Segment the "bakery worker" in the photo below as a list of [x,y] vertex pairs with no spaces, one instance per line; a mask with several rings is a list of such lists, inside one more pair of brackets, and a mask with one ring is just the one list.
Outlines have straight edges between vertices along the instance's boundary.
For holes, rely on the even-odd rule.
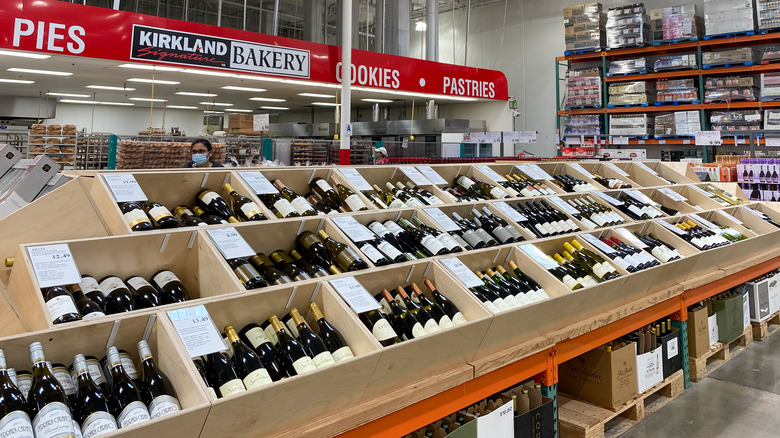
[[192,160],[183,167],[190,168],[224,167],[223,164],[211,161],[212,153],[212,145],[210,141],[204,138],[198,138],[191,143],[191,148]]
[[375,149],[375,156],[376,154],[375,163],[378,165],[389,164],[388,153],[385,147],[380,147]]

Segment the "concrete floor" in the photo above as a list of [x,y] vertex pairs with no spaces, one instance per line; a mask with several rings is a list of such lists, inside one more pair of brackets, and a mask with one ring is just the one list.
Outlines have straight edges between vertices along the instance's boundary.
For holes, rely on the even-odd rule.
[[735,438],[780,438],[780,334],[775,334],[763,341],[756,341],[748,348],[698,383],[694,383],[680,396],[656,412],[625,434],[621,438],[668,437]]

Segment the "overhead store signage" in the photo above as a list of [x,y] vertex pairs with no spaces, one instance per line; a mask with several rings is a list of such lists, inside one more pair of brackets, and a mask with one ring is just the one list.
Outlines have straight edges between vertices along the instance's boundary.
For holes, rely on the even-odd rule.
[[[251,32],[52,0],[5,0],[0,3],[0,26],[8,31],[0,39],[0,49],[11,49],[127,62],[131,61],[170,64],[199,69],[204,68],[241,74],[261,74],[284,78],[340,84],[341,47],[333,46]],[[500,71],[441,63],[353,49],[351,83],[358,86],[425,94],[426,99],[437,95],[497,100],[509,100],[506,76]]]

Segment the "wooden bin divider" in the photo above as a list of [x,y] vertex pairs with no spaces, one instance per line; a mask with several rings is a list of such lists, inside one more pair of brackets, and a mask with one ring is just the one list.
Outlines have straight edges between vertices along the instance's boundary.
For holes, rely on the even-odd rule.
[[636,182],[644,188],[648,187],[667,186],[671,183],[660,178],[652,169],[648,170],[650,167],[640,165],[633,161],[620,161],[615,163],[615,165],[630,175],[630,179]]
[[[742,205],[733,207],[724,210],[728,212],[738,220],[742,222],[746,226],[755,232],[761,235],[771,234],[780,231],[780,229],[771,224],[752,213],[746,210],[756,206],[754,205]],[[780,214],[769,208],[763,208],[762,213],[773,219]]]
[[677,186],[669,187],[669,189],[674,191],[686,198],[689,205],[694,205],[706,210],[719,208],[723,208],[723,206],[712,198],[705,190],[706,184],[695,184],[693,185]]
[[[630,175],[626,172],[618,167],[614,163],[606,162],[581,162],[580,165],[591,173],[603,177],[616,179],[632,186],[632,188],[641,188],[642,186],[638,183],[630,178]],[[598,181],[596,186],[602,189],[607,189],[610,187],[603,187]]]
[[[696,213],[703,210],[698,209],[690,204],[689,202],[679,199],[679,197],[685,197],[678,193],[677,191],[667,192],[667,190],[674,190],[670,187],[659,187],[653,188],[641,189],[640,192],[644,194],[654,201],[667,208],[678,211],[678,214]],[[705,209],[716,207],[706,202],[705,206],[699,206]]]
[[717,212],[722,210],[715,210],[702,213],[698,213],[698,216],[717,225],[730,227],[746,236],[746,237],[751,238],[758,236],[759,234],[750,229],[749,229],[739,222],[732,216],[726,216]]

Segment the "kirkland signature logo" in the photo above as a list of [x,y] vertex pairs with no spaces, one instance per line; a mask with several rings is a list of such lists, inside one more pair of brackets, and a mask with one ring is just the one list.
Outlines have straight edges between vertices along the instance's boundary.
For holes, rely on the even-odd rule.
[[308,78],[310,73],[310,52],[306,50],[227,39],[138,25],[134,25],[130,59],[142,60],[244,71],[260,73]]

